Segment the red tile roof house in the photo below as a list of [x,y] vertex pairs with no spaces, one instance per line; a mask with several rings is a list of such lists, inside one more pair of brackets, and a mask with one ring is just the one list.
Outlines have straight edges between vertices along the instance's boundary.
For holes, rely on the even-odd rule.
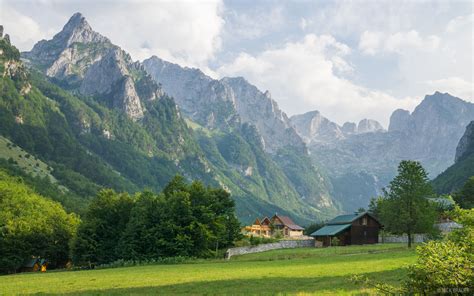
[[285,238],[302,238],[303,234],[304,228],[294,223],[290,217],[284,216],[280,216],[276,214],[270,219],[267,217],[261,220],[257,218],[253,224],[244,228],[246,232],[250,233],[251,235],[267,237],[276,236],[279,232]]
[[281,231],[283,236],[288,238],[304,236],[303,235],[304,228],[298,225],[292,221],[292,219],[286,216],[280,216],[275,214],[271,219],[273,226],[273,231],[277,230]]

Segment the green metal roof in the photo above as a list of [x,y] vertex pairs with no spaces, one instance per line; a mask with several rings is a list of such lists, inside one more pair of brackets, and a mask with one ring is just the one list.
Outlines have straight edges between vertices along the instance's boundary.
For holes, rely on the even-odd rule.
[[340,224],[344,224],[351,223],[358,218],[367,213],[365,212],[361,213],[344,215],[341,215],[334,218],[326,223],[328,225]]
[[312,233],[311,236],[330,236],[335,235],[348,228],[352,225],[350,223],[348,224],[328,225],[327,225]]

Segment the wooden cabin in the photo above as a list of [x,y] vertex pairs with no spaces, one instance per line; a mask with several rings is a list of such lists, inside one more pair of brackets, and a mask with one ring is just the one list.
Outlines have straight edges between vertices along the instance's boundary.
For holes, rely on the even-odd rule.
[[255,236],[257,236],[270,237],[271,235],[270,221],[266,216],[262,221],[262,222],[257,218],[251,226],[246,226],[245,229],[247,232]]
[[316,240],[322,242],[323,246],[332,246],[335,236],[338,240],[338,245],[350,245],[373,244],[378,243],[379,232],[382,226],[378,220],[367,212],[359,213],[338,216],[326,223],[325,226],[311,234]]
[[246,226],[245,231],[255,236],[259,236],[268,237],[275,236],[277,232],[281,232],[282,236],[286,238],[298,237],[303,235],[304,228],[294,223],[290,217],[284,216],[274,215],[270,220],[267,216],[261,220],[257,218],[251,226]]
[[286,237],[296,237],[303,236],[303,234],[304,228],[300,226],[293,222],[291,218],[286,216],[280,216],[276,214],[271,218],[271,223],[273,224],[274,230],[279,230],[281,231],[283,236]]

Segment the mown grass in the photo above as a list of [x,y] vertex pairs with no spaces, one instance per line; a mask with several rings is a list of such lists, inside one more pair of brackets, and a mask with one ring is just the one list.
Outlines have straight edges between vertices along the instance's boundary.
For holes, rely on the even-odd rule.
[[397,244],[385,244],[387,245],[342,247],[321,249],[297,249],[273,251],[236,257],[229,261],[218,260],[200,261],[193,264],[157,265],[83,271],[35,273],[12,275],[0,277],[0,288],[2,294],[30,294],[34,293],[49,294],[96,295],[108,294],[112,295],[159,294],[209,294],[250,295],[291,294],[310,295],[333,294],[362,294],[375,292],[350,282],[349,277],[353,274],[364,274],[375,280],[395,284],[405,277],[404,266],[414,262],[415,258],[414,250],[409,250]]

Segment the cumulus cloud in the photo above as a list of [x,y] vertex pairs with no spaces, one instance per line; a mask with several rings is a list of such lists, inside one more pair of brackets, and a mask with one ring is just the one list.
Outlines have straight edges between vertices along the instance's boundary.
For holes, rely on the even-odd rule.
[[32,18],[22,14],[13,9],[6,3],[0,3],[0,8],[1,23],[4,27],[5,33],[9,34],[11,38],[12,43],[18,47],[22,49],[27,48],[31,48],[31,45],[43,38],[45,38],[45,32],[42,31],[39,24]]
[[420,36],[420,35],[416,30],[411,30],[406,32],[399,32],[392,34],[386,34],[379,32],[364,31],[360,37],[359,48],[363,53],[373,55],[382,52],[396,53],[401,54],[409,52],[413,50],[428,52],[437,50],[440,43],[440,39],[438,36],[432,35],[425,37]]
[[474,34],[472,29],[472,25],[474,21],[474,13],[471,14],[459,16],[451,20],[448,24],[446,28],[447,33],[448,32],[456,32],[462,30],[467,29],[471,31],[471,34]]
[[347,45],[338,41],[329,35],[320,35],[308,34],[302,40],[295,42],[287,42],[283,46],[267,50],[255,55],[241,53],[233,62],[221,66],[217,71],[221,76],[243,76],[262,90],[269,89],[282,108],[290,114],[302,113],[314,109],[319,110],[325,115],[341,124],[346,120],[357,121],[363,118],[370,118],[375,119],[386,125],[391,112],[397,108],[413,109],[418,100],[409,98],[397,99],[383,92],[362,87],[344,78],[344,74],[351,75],[353,68],[345,59],[352,52]]
[[18,44],[22,50],[30,50],[35,41],[47,37],[53,37],[48,32],[58,32],[73,13],[80,12],[84,15],[94,29],[107,37],[130,53],[134,59],[143,59],[155,54],[159,55],[168,60],[185,65],[206,68],[209,62],[221,48],[220,34],[225,22],[221,16],[222,2],[218,0],[212,0],[203,2],[189,1],[111,1],[107,0],[99,1],[86,1],[72,0],[68,1],[46,0],[34,2],[21,0],[17,1],[1,0],[2,21],[8,17],[13,20],[36,20],[29,23],[21,24],[15,22],[6,26],[6,30],[12,32],[12,37],[18,40],[25,39],[23,43]]

